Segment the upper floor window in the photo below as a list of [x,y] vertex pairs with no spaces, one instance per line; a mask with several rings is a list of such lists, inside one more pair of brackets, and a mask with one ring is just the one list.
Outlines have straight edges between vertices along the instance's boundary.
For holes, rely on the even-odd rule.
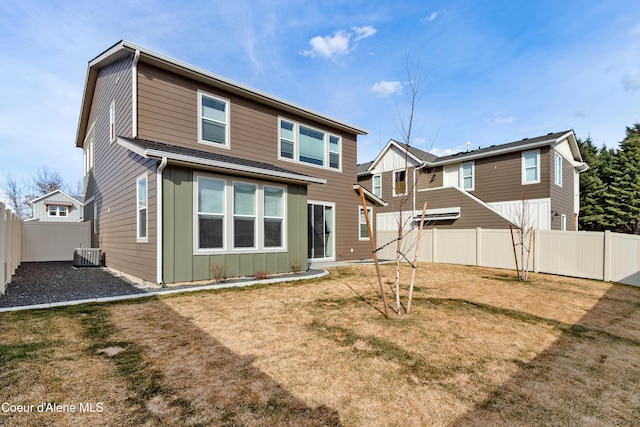
[[95,135],[95,127],[96,126],[92,125],[83,143],[84,171],[85,176],[94,166],[94,157]]
[[466,162],[461,165],[461,187],[465,190],[469,190],[469,191],[474,189],[474,162]]
[[62,217],[66,217],[68,212],[68,208],[67,206],[57,205],[49,205],[48,208],[48,216],[52,217],[57,216]]
[[555,184],[559,186],[562,186],[562,169],[563,163],[561,154],[555,153]]
[[378,197],[382,197],[382,178],[381,174],[378,174],[373,176],[372,181],[372,193]]
[[199,120],[198,124],[199,140],[200,143],[229,148],[229,102],[228,100],[198,91],[198,110]]
[[393,172],[393,196],[398,196],[406,194],[406,175],[405,170],[400,170],[402,171],[397,171]]
[[341,170],[341,138],[336,135],[329,134],[321,130],[316,129],[284,119],[279,119],[279,158],[282,159],[297,161],[321,167],[326,167],[337,170]]
[[533,151],[522,152],[522,184],[532,184],[540,182],[540,150],[531,150]]
[[116,139],[115,112],[115,100],[110,104],[109,113],[109,134],[110,142],[114,142]]

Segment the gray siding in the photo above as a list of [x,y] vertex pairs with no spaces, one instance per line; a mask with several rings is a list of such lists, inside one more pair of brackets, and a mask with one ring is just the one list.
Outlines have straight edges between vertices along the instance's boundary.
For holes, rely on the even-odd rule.
[[[94,180],[93,193],[97,210],[97,233],[94,237],[94,246],[101,247],[106,259],[106,265],[122,272],[152,282],[156,282],[156,234],[155,230],[156,208],[155,200],[156,192],[155,177],[156,161],[142,159],[109,139],[109,109],[111,102],[115,100],[116,122],[116,135],[131,136],[132,131],[131,118],[131,68],[132,58],[128,57],[109,65],[100,70],[96,85],[90,114],[89,123],[96,122]],[[148,243],[136,243],[136,178],[144,173],[148,175]],[[86,209],[94,209],[90,203]]]
[[[83,206],[76,200],[59,193],[56,193],[33,204],[33,212],[32,217],[44,222],[76,222],[83,218],[84,210]],[[68,212],[66,217],[54,216],[49,216],[47,206],[50,204],[56,204],[67,205]]]
[[[356,168],[357,158],[356,135],[343,132],[255,102],[180,76],[175,75],[140,62],[138,87],[139,92],[138,125],[139,137],[196,149],[215,152],[241,158],[270,163],[300,173],[326,179],[328,184],[323,185],[313,184],[308,187],[308,200],[336,203],[336,260],[370,258],[369,242],[359,242],[358,237],[358,211],[359,197],[352,187],[356,180]],[[342,136],[342,171],[331,170],[278,159],[278,120],[279,116],[338,135]],[[198,89],[230,100],[230,149],[199,144],[197,132],[197,93]]]

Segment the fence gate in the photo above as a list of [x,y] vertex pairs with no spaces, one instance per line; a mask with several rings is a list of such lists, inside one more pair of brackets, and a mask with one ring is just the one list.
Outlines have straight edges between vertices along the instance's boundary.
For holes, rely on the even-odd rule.
[[60,261],[73,261],[74,257],[74,250],[77,248],[87,248],[91,247],[90,236],[91,226],[90,222],[71,223],[35,222],[24,222],[22,230],[22,262],[29,262]]

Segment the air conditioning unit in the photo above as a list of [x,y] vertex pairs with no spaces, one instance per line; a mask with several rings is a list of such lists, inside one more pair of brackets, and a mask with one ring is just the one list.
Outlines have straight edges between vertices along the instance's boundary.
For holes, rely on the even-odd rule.
[[74,257],[73,266],[78,267],[99,267],[101,264],[101,252],[100,248],[76,248],[74,252]]

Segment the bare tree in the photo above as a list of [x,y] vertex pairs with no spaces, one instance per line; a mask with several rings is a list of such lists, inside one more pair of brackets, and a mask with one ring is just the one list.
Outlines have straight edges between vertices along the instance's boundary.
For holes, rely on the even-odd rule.
[[24,182],[10,174],[4,174],[4,181],[0,183],[0,187],[8,197],[10,206],[15,213],[21,217],[25,217],[29,215],[30,211],[26,196],[26,186]]
[[50,171],[46,166],[41,168],[38,168],[37,173],[32,179],[32,183],[34,195],[44,195],[56,190],[61,189],[61,190],[66,186],[63,177],[58,172]]
[[533,222],[531,216],[530,204],[523,193],[519,209],[515,212],[513,217],[516,227],[510,227],[518,280],[527,281],[528,279],[529,262],[533,235]]

